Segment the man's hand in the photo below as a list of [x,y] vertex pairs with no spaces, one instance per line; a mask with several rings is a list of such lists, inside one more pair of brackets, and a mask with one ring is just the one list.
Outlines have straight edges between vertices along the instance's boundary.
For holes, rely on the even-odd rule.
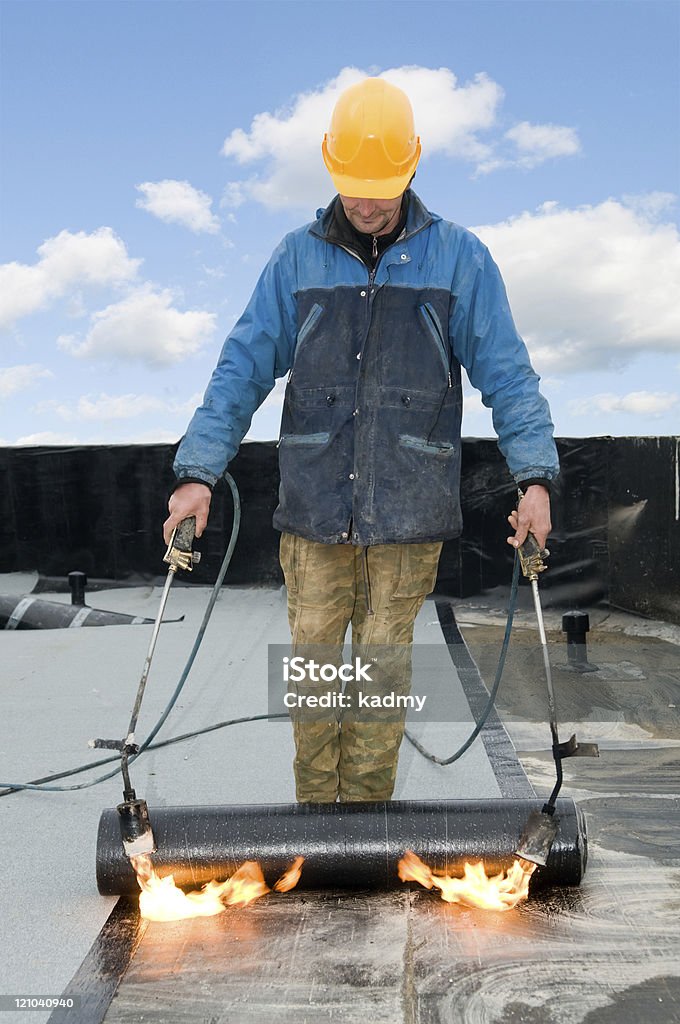
[[518,509],[513,511],[507,518],[511,528],[515,531],[515,535],[507,538],[507,542],[516,548],[525,541],[529,531],[533,534],[540,548],[545,548],[547,539],[552,527],[550,515],[550,496],[548,490],[540,485],[531,485],[527,489]]
[[194,482],[181,485],[171,495],[168,504],[170,514],[163,526],[164,543],[169,544],[173,530],[186,518],[192,516],[196,516],[196,538],[200,537],[207,524],[212,494],[211,489],[206,485]]

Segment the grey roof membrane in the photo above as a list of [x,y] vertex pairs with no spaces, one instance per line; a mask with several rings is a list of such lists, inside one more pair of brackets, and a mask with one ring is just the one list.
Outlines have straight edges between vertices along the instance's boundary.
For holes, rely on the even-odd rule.
[[[4,880],[0,890],[0,924],[3,952],[1,994],[60,994],[84,958],[116,901],[98,894],[95,881],[95,845],[100,811],[121,801],[120,777],[91,788],[69,793],[18,792],[0,800],[0,850]],[[23,782],[72,767],[99,756],[86,745],[92,737],[120,738],[125,732],[152,630],[147,624],[89,628],[4,632],[2,656],[2,718],[0,724],[0,782]],[[132,766],[132,782],[151,807],[164,805],[292,802],[294,798],[292,771],[293,744],[288,721],[241,724],[147,754]],[[284,591],[272,588],[224,589],[221,593],[197,660],[177,705],[159,738],[165,738],[230,718],[267,712],[267,645],[288,642]],[[162,626],[145,698],[138,737],[144,737],[170,697],[191,647],[209,595],[208,588],[174,587],[169,598],[167,617],[185,616],[183,621]],[[403,744],[395,796],[399,798],[494,797],[501,793],[483,743],[477,742],[462,760],[444,769],[428,762],[408,743]],[[419,645],[440,645],[442,673],[448,681],[452,721],[418,725],[418,736],[437,753],[448,755],[469,734],[470,711],[447,652],[433,601],[427,601],[417,620],[415,642]],[[89,593],[87,602],[96,607],[155,619],[161,589],[140,587]],[[36,579],[29,574],[0,575],[0,593],[28,594]],[[0,1021],[18,1021],[16,1012],[0,1012]],[[34,1011],[28,1019],[39,1024],[49,1015]],[[45,599],[69,602],[71,596],[43,594]]]

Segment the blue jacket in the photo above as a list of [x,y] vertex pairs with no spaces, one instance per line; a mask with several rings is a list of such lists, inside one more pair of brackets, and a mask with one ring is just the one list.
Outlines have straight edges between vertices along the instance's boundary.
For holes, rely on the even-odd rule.
[[281,486],[273,526],[323,543],[373,544],[441,540],[458,536],[462,527],[459,497],[462,399],[461,364],[491,410],[499,446],[515,479],[554,478],[559,470],[552,423],[524,344],[514,325],[501,276],[487,249],[472,233],[427,211],[416,195],[411,192],[405,233],[383,253],[372,273],[358,256],[328,237],[332,207],[319,212],[316,221],[286,236],[271,257],[244,312],[227,339],[200,408],[196,411],[175,458],[175,474],[215,483],[237,451],[253,415],[279,378],[290,371],[285,395],[279,450]]

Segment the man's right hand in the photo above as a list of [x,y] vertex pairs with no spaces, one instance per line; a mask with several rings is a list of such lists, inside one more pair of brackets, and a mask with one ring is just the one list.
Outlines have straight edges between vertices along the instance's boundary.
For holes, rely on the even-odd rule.
[[186,518],[192,516],[196,516],[196,538],[200,537],[207,524],[212,494],[210,487],[200,483],[191,482],[178,486],[169,499],[168,506],[170,514],[163,526],[164,543],[169,544],[173,530]]

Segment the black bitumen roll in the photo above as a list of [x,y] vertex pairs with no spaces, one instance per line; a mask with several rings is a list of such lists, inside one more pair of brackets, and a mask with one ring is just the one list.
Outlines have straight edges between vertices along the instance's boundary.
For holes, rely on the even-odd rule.
[[[494,799],[426,802],[400,801],[347,804],[246,805],[155,808],[149,812],[158,849],[152,859],[160,875],[172,873],[177,885],[197,887],[212,879],[225,880],[246,860],[259,860],[270,886],[299,854],[305,857],[299,889],[384,889],[399,886],[398,861],[409,848],[434,869],[460,875],[464,862],[483,861],[489,874],[508,868],[530,812],[542,809],[542,800]],[[559,799],[556,804],[560,827],[545,867],[538,868],[531,885],[579,885],[586,867],[587,843],[584,817],[571,799]],[[108,808],[101,815],[97,843],[96,871],[99,891],[106,895],[139,892],[136,877],[123,850],[117,810]]]
[[114,625],[147,624],[153,623],[153,619],[121,613],[91,608],[83,604],[79,605],[52,602],[29,595],[22,598],[0,595],[0,629],[9,630],[50,629]]

